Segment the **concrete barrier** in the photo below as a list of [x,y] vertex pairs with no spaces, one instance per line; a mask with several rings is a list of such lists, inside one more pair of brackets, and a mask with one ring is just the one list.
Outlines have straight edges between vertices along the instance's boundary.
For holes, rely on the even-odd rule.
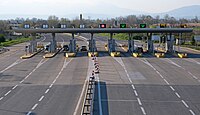
[[88,57],[94,57],[91,55],[95,55],[94,56],[98,57],[98,52],[88,52]]
[[34,53],[29,53],[24,55],[20,57],[22,59],[26,59],[31,58],[43,50],[40,50]]
[[133,56],[136,57],[142,57],[142,53],[133,53]]
[[64,55],[68,58],[69,57],[75,57],[76,55],[76,53],[66,53],[66,55]]
[[165,55],[165,53],[155,53],[155,56],[158,58],[163,58]]
[[53,53],[48,53],[43,56],[43,58],[52,58],[57,55],[60,51],[61,50],[60,48],[57,52]]
[[112,52],[109,54],[113,57],[120,57],[120,52]]
[[178,53],[178,57],[181,58],[186,58],[187,57],[187,53]]

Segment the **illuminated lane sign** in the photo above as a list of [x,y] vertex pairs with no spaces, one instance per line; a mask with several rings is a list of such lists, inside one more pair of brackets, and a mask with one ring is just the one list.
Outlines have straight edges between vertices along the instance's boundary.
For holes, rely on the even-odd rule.
[[29,29],[30,27],[30,25],[29,24],[25,24],[24,27],[25,29]]
[[106,24],[100,24],[100,28],[106,28]]
[[120,24],[120,28],[126,28],[126,24]]
[[167,26],[167,24],[160,24],[160,28],[166,28]]
[[146,28],[147,26],[147,24],[140,24],[140,28]]

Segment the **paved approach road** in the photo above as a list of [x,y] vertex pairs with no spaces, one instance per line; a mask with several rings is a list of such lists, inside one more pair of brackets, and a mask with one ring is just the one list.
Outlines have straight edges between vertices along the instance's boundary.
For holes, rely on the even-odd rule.
[[[98,76],[100,80],[96,84],[94,107],[94,115],[162,115],[196,115],[200,114],[200,85],[200,74],[199,70],[200,66],[200,60],[198,52],[194,52],[197,54],[193,57],[184,59],[174,58],[156,58],[150,55],[146,55],[142,58],[134,58],[120,48],[116,49],[122,52],[122,57],[110,57],[103,47],[107,39],[104,37],[94,36],[97,41],[97,47],[100,52],[98,58],[100,66],[100,72]],[[42,52],[30,59],[22,60],[19,57],[24,54],[23,49],[26,43],[9,48],[12,50],[0,55],[0,115],[73,115],[78,105],[84,82],[88,75],[89,62],[90,58],[88,58],[86,52],[79,52],[76,58],[63,58],[63,52],[50,59],[43,59],[44,52]],[[64,34],[57,34],[57,41],[68,45],[70,37]],[[91,37],[87,34],[82,34],[86,39],[78,38],[77,44],[81,45],[86,45],[86,40]],[[44,42],[50,42],[51,36],[49,35],[45,35],[45,39],[40,39]],[[80,108],[78,108],[77,115],[79,115]]]

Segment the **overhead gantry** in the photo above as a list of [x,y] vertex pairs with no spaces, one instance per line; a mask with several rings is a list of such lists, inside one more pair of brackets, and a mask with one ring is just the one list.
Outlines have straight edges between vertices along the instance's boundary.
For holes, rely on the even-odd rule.
[[[152,35],[155,33],[166,33],[164,34],[168,35],[166,41],[166,50],[171,53],[173,52],[173,39],[172,34],[176,33],[180,33],[178,34],[182,35],[182,33],[190,33],[194,30],[191,28],[63,28],[65,29],[57,28],[49,28],[47,29],[14,29],[15,32],[19,33],[23,33],[30,34],[34,37],[36,34],[37,33],[52,33],[53,38],[51,44],[52,44],[51,49],[52,47],[51,52],[55,52],[56,50],[56,45],[55,34],[58,33],[70,33],[72,34],[72,38],[70,41],[70,52],[75,53],[76,51],[76,41],[74,38],[74,34],[77,33],[90,33],[91,35],[91,37],[89,41],[89,48],[90,52],[96,52],[95,39],[94,41],[93,35],[96,33],[110,33],[110,38],[108,41],[108,51],[111,52],[115,52],[115,41],[113,38],[113,34],[116,33],[125,33],[129,34],[128,47],[128,51],[132,53],[134,52],[134,41],[132,37],[134,33],[145,33],[148,35],[147,46],[147,51],[150,53],[154,53],[154,48],[153,44]],[[34,51],[35,47],[35,40],[34,38],[32,42],[31,40],[31,44],[32,50],[30,51]]]

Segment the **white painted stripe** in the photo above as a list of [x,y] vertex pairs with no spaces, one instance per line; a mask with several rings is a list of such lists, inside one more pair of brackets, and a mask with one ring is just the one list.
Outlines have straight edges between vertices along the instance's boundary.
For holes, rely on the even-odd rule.
[[175,90],[171,85],[170,87],[174,92]]
[[31,115],[32,111],[30,111],[25,115]]
[[183,99],[182,102],[188,109],[189,107],[185,101]]
[[134,90],[135,95],[138,96],[138,94],[136,90]]
[[143,114],[146,115],[146,113],[143,107],[140,107],[142,111]]
[[57,79],[53,79],[55,80],[51,83],[54,84],[55,83]]
[[180,97],[180,96],[176,91],[175,94],[176,94],[179,99]]
[[163,80],[169,85],[170,85],[168,81],[165,79]]
[[50,88],[54,85],[52,84],[48,87]]
[[102,108],[101,98],[101,94],[100,81],[97,73],[98,88],[98,94],[99,108],[99,115],[103,115]]
[[140,106],[141,105],[142,105],[140,98],[137,98],[137,100]]
[[40,101],[42,101],[44,97],[43,95],[39,100]]
[[135,90],[135,86],[133,84],[131,85],[134,90]]
[[3,96],[7,96],[10,92],[11,94],[11,90],[10,90]]
[[5,97],[1,97],[0,100],[1,100]]
[[18,88],[18,85],[15,85],[12,89],[14,90],[17,86]]
[[20,84],[24,82],[24,78],[21,82],[20,80]]
[[192,115],[196,115],[195,114],[191,109],[189,110]]
[[45,92],[45,94],[49,92],[50,89],[47,89]]
[[32,108],[31,110],[34,110],[38,105],[39,104],[35,104]]

